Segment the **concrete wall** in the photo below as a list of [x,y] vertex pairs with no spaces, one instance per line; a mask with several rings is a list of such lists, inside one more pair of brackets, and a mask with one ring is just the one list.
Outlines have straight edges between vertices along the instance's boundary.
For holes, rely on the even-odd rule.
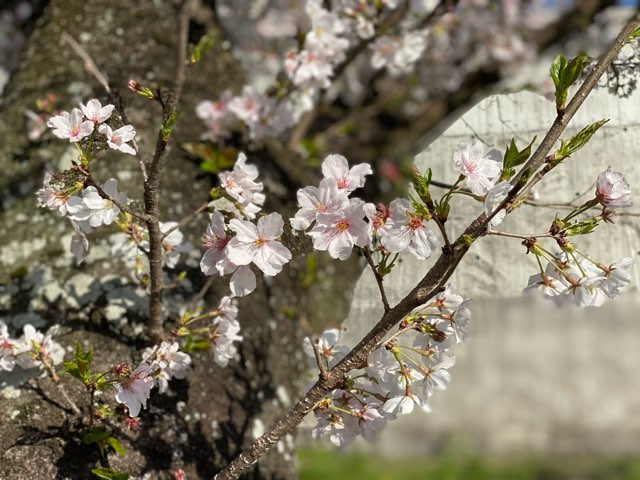
[[[461,295],[473,298],[471,339],[455,348],[458,362],[452,370],[453,380],[448,390],[434,394],[431,414],[415,413],[398,421],[384,432],[379,440],[385,452],[418,453],[440,449],[449,442],[489,453],[531,452],[552,453],[607,452],[611,453],[640,452],[640,295],[638,291],[640,268],[633,267],[633,290],[623,298],[597,309],[557,309],[519,298],[529,276],[536,273],[535,258],[526,255],[518,240],[492,237],[477,241],[453,277]],[[585,125],[603,117],[612,119],[583,150],[568,160],[537,188],[541,200],[567,201],[588,190],[590,198],[597,175],[608,166],[623,173],[636,192],[640,182],[640,125],[637,118],[640,105],[640,93],[622,101],[603,91],[595,91],[562,137],[567,139]],[[449,182],[456,178],[451,158],[455,146],[462,140],[475,136],[501,150],[514,135],[519,146],[528,143],[535,134],[540,141],[555,116],[554,105],[535,93],[523,93],[485,99],[454,124],[415,159],[419,169],[432,168],[434,179]],[[592,235],[575,239],[577,244],[599,261],[610,264],[621,256],[638,255],[640,248],[640,229],[637,216],[618,217],[616,224],[602,226]],[[344,339],[352,346],[380,316],[382,311],[373,277],[367,270],[357,285]],[[500,226],[501,230],[520,233],[545,232],[556,211],[524,206]],[[401,298],[427,270],[430,262],[415,262],[409,254],[386,282],[392,303]],[[465,200],[453,206],[449,228],[458,234],[483,206]]]

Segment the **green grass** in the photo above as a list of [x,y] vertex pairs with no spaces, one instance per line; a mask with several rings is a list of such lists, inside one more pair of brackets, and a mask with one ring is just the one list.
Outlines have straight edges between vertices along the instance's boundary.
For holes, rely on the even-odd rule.
[[640,457],[616,458],[581,457],[521,458],[497,458],[489,459],[477,457],[447,455],[421,458],[411,457],[390,460],[377,456],[326,450],[301,450],[298,455],[300,480],[480,480],[640,480]]

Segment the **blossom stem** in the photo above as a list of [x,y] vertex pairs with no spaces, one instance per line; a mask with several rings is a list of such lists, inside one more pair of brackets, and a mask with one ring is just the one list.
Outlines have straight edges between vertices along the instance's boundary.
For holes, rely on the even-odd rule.
[[63,385],[59,376],[51,363],[50,359],[43,355],[39,355],[41,360],[47,371],[49,375],[55,384],[57,388],[65,399],[72,410],[76,415],[80,415],[83,413],[80,409],[67,393]]
[[381,298],[383,305],[385,313],[389,311],[390,309],[385,289],[384,290],[383,279],[379,273],[373,260],[369,247],[363,247],[362,251],[373,273],[380,292]]
[[537,234],[519,234],[500,231],[494,230],[487,230],[486,234],[489,235],[499,236],[519,239],[526,240],[532,238],[553,238],[553,235],[549,232]]
[[325,381],[328,377],[327,367],[323,361],[321,353],[317,343],[313,343],[312,346],[318,368],[320,372],[320,379]]

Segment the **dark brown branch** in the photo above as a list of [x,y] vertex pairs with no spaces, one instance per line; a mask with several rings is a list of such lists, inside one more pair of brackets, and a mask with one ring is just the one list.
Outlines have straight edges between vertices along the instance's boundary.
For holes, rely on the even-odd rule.
[[150,218],[146,223],[149,236],[149,248],[148,257],[150,272],[149,320],[149,334],[155,340],[159,340],[164,336],[162,304],[162,293],[164,288],[163,269],[163,235],[160,227],[159,216],[160,184],[163,170],[166,162],[167,148],[171,127],[167,125],[175,118],[177,105],[184,82],[187,57],[187,45],[189,21],[190,0],[183,0],[177,5],[178,21],[178,32],[176,54],[176,69],[173,88],[163,103],[163,126],[159,132],[155,153],[148,170],[148,177],[145,183],[144,193],[145,213]]
[[[228,480],[235,479],[245,472],[284,435],[293,430],[324,396],[342,384],[351,370],[366,366],[368,356],[393,327],[415,308],[423,304],[442,290],[473,242],[485,234],[487,225],[490,219],[483,213],[470,224],[451,247],[442,253],[433,267],[408,295],[398,304],[385,313],[375,327],[335,366],[329,371],[326,381],[319,380],[307,393],[303,399],[298,403],[265,434],[257,440],[237,457],[222,471],[216,475],[215,480]],[[596,69],[591,72],[583,84],[591,87],[581,88],[576,94],[567,108],[572,108],[571,117],[594,86],[602,72],[615,56],[610,52],[618,52],[629,33],[639,24],[640,14],[637,14],[632,21],[628,24]],[[527,163],[525,167],[539,167],[557,139],[566,126],[566,122],[555,121],[542,144]],[[512,199],[517,193],[517,186],[510,193]]]
[[385,313],[389,311],[390,309],[385,289],[384,290],[383,279],[381,275],[380,275],[371,255],[371,253],[368,247],[363,247],[362,251],[373,273],[380,292],[381,298],[384,308]]

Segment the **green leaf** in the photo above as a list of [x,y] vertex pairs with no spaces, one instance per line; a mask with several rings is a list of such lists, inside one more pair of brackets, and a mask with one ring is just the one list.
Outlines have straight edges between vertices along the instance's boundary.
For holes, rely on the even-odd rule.
[[627,40],[628,43],[636,38],[640,37],[640,27],[637,27],[629,36]]
[[195,351],[207,350],[211,349],[211,344],[208,340],[201,337],[197,337],[189,336],[182,350],[183,352],[188,353]]
[[585,67],[589,63],[584,53],[569,61],[562,55],[558,55],[554,61],[551,68],[550,74],[555,86],[556,109],[559,113],[564,110],[565,105],[569,88],[577,81]]
[[110,432],[103,426],[99,426],[85,431],[82,436],[82,443],[87,444],[96,443],[104,441],[110,436]]
[[430,194],[429,187],[431,181],[432,173],[431,169],[429,167],[423,177],[417,170],[414,174],[412,182],[415,190],[422,202],[429,207],[433,207],[433,202]]
[[90,369],[93,358],[93,354],[90,350],[85,352],[79,342],[76,345],[75,360],[70,362],[65,362],[63,372],[68,374],[82,381],[86,385],[90,382]]
[[551,165],[554,167],[566,158],[584,146],[598,129],[609,121],[607,118],[593,123],[585,127],[573,137],[569,140],[562,140],[560,147],[552,156]]
[[190,59],[191,64],[196,63],[201,60],[202,55],[208,50],[212,48],[216,43],[218,39],[218,35],[216,30],[211,30],[204,34],[200,39],[194,48],[191,54]]
[[125,450],[124,448],[117,439],[111,436],[110,436],[105,440],[108,445],[111,446],[118,456],[123,457],[125,454]]
[[122,472],[117,472],[110,468],[96,468],[91,470],[91,472],[101,479],[110,480],[128,480],[130,474]]
[[500,177],[500,181],[509,180],[515,173],[515,167],[518,166],[527,161],[531,154],[532,145],[536,141],[537,137],[534,136],[529,145],[522,150],[518,149],[515,143],[515,139],[513,137],[509,146],[507,145],[504,157],[503,168]]
[[563,233],[568,236],[582,235],[592,233],[598,225],[598,220],[594,218],[588,220],[577,222],[573,224],[569,227],[564,229]]
[[183,143],[179,146],[201,162],[199,168],[205,172],[215,174],[233,167],[237,154],[237,150],[230,148],[220,149],[208,142],[200,142],[198,143]]

